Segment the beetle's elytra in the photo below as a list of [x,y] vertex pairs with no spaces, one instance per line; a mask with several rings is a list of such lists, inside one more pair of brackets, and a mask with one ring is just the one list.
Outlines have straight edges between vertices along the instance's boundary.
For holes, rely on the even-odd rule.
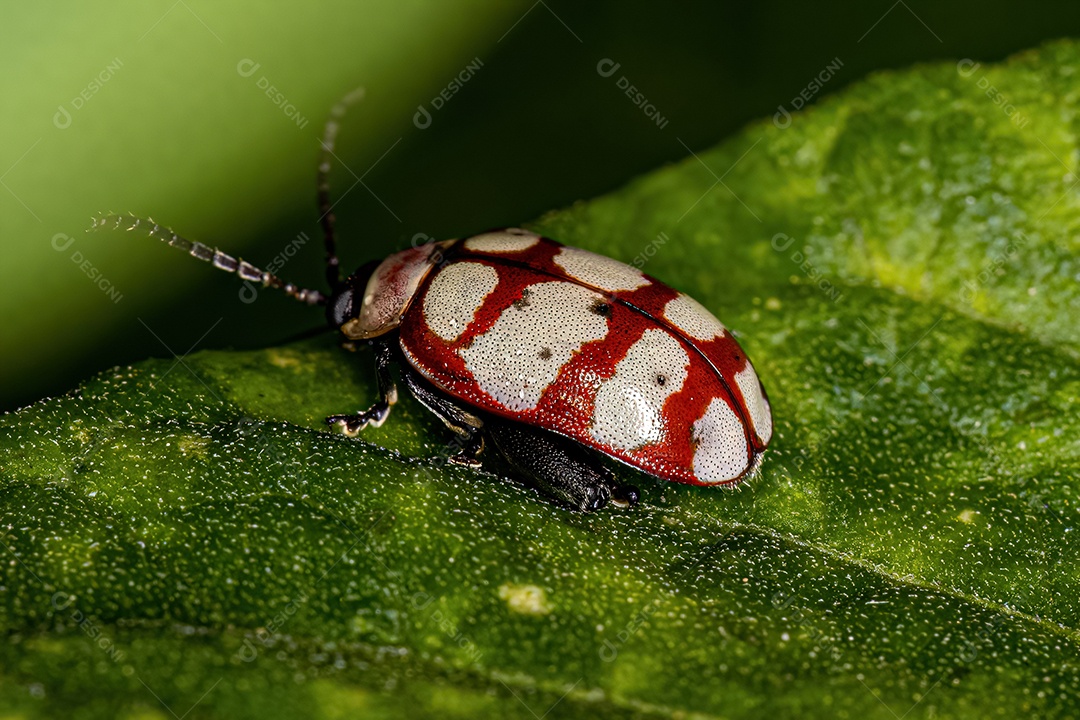
[[484,447],[492,447],[516,475],[575,510],[597,510],[610,501],[624,507],[637,503],[637,489],[619,483],[601,458],[607,456],[662,479],[699,485],[734,485],[756,469],[773,433],[770,404],[752,365],[729,331],[701,304],[631,266],[514,227],[409,249],[364,266],[344,280],[340,278],[327,178],[337,123],[355,92],[335,109],[325,131],[318,177],[318,196],[326,247],[330,294],[298,287],[206,245],[189,241],[149,221],[109,215],[94,225],[148,226],[150,234],[240,277],[278,289],[303,302],[325,306],[328,322],[350,343],[367,343],[374,349],[380,397],[365,412],[331,416],[326,420],[350,435],[385,421],[397,397],[394,369],[411,393],[458,436],[460,451],[448,460],[479,468]]

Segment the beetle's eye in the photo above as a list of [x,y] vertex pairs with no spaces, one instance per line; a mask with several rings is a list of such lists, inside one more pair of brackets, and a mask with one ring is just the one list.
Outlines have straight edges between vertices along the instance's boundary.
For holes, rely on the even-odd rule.
[[360,267],[343,282],[337,284],[327,305],[327,319],[333,329],[339,329],[348,321],[358,316],[360,310],[360,306],[370,278],[382,261],[373,260]]
[[327,309],[327,318],[332,327],[336,329],[340,328],[343,324],[353,317],[353,299],[354,295],[353,288],[347,283],[337,288],[331,299]]

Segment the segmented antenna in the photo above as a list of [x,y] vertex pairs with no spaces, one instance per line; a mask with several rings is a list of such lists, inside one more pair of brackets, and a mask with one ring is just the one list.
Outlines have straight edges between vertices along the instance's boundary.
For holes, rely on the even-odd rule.
[[281,290],[293,298],[310,305],[326,305],[327,297],[318,291],[299,287],[291,283],[287,283],[271,273],[262,270],[241,259],[235,258],[215,248],[182,237],[166,227],[160,225],[151,219],[140,218],[131,215],[107,214],[94,220],[89,232],[104,229],[124,229],[132,231],[142,228],[147,234],[183,251],[196,258],[211,263],[217,268],[236,275],[245,280]]
[[364,98],[365,89],[361,87],[350,92],[333,107],[324,129],[317,179],[317,196],[320,221],[323,230],[326,255],[326,276],[332,291],[341,281],[334,230],[335,218],[332,210],[333,206],[330,200],[328,176],[335,156],[333,151],[341,121],[350,106]]

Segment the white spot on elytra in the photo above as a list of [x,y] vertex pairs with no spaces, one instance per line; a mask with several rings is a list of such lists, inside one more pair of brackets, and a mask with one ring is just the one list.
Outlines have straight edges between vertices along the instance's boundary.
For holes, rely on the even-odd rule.
[[761,391],[761,385],[754,369],[748,361],[744,369],[735,374],[735,380],[745,401],[750,414],[751,423],[757,435],[763,443],[769,443],[773,429],[772,424],[771,410]]
[[573,247],[563,247],[554,258],[554,262],[558,265],[571,277],[591,286],[610,292],[633,290],[650,283],[639,270],[616,260]]
[[676,297],[668,302],[663,311],[664,318],[677,328],[693,338],[703,341],[709,341],[725,335],[726,329],[704,306],[689,296],[681,293]]
[[666,399],[681,390],[688,374],[689,355],[676,337],[666,330],[649,328],[629,349],[624,358],[616,364],[614,375],[602,383],[597,393],[590,433],[598,442],[616,449],[630,450],[662,441],[666,430],[662,413]]
[[494,268],[485,264],[469,262],[460,262],[447,265],[434,277],[424,299],[424,317],[431,330],[442,339],[451,342],[459,338],[474,318],[475,311],[498,284],[498,274]]
[[694,473],[699,481],[705,483],[716,483],[733,480],[741,475],[747,469],[749,460],[748,447],[744,428],[737,415],[724,399],[719,397],[713,399],[703,416],[693,424],[693,438],[696,445],[693,462]]
[[541,236],[521,229],[512,228],[502,231],[497,231],[474,236],[465,241],[466,249],[477,252],[498,253],[512,253],[524,251],[538,244]]
[[553,281],[529,286],[527,295],[519,302],[505,309],[491,328],[477,338],[460,353],[480,389],[506,408],[517,411],[535,408],[544,392],[556,379],[561,369],[586,343],[604,338],[607,333],[607,319],[591,309],[604,298],[596,292],[569,282]]

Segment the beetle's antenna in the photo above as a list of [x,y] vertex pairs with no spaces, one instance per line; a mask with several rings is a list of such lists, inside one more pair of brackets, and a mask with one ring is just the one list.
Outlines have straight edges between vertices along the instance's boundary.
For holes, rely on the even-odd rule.
[[235,274],[244,280],[259,283],[266,287],[270,287],[282,290],[291,297],[310,305],[326,305],[327,297],[318,291],[299,287],[291,283],[287,283],[273,274],[260,269],[241,259],[235,258],[215,248],[182,237],[166,227],[160,225],[151,219],[140,218],[131,215],[107,214],[95,219],[88,232],[104,229],[123,229],[133,231],[141,228],[149,235],[183,251],[198,259],[211,263],[217,268]]
[[341,121],[350,106],[363,99],[365,90],[362,86],[345,95],[332,109],[324,129],[317,178],[317,195],[321,226],[323,230],[326,253],[326,276],[332,291],[341,281],[334,229],[335,219],[329,191],[329,172],[335,157],[334,148]]

